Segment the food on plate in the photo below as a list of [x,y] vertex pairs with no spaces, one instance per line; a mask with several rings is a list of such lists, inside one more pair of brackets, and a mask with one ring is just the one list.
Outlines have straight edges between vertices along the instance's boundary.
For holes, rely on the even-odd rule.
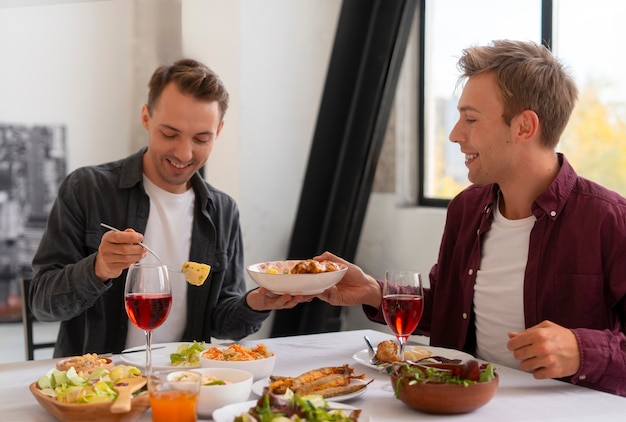
[[375,357],[378,361],[386,363],[390,363],[395,362],[400,360],[398,346],[396,342],[392,340],[387,340],[382,342],[377,345]]
[[[73,366],[66,370],[51,369],[47,374],[39,378],[37,384],[42,393],[53,398],[62,403],[95,403],[113,401],[117,398],[118,394],[114,389],[115,383],[124,378],[130,378],[141,377],[141,371],[136,367],[124,365],[116,365],[110,370],[104,367],[97,368],[92,373],[84,373],[81,377]],[[144,388],[135,393],[135,396],[146,389]]]
[[[394,340],[387,340],[378,344],[376,351],[375,358],[381,362],[386,363],[391,363],[400,361],[399,352],[399,348],[397,344]],[[424,348],[418,347],[411,348],[405,348],[404,357],[405,360],[414,361],[418,361],[431,356],[432,352]]]
[[457,364],[430,364],[426,362],[417,365],[406,363],[397,363],[387,368],[387,372],[409,381],[411,384],[420,383],[459,384],[465,386],[481,382],[487,382],[495,379],[495,372],[493,366],[489,363],[481,363],[472,359],[463,363]]
[[260,343],[255,348],[249,348],[239,344],[232,344],[226,348],[212,347],[202,352],[202,357],[213,360],[230,361],[244,361],[264,359],[273,356],[275,353],[270,352],[264,344]]
[[351,383],[352,380],[365,378],[365,374],[357,375],[354,374],[354,369],[348,365],[334,367],[324,367],[308,371],[296,377],[275,376],[275,375],[270,376],[270,384],[268,387],[269,392],[276,394],[286,394],[290,391],[295,394],[301,396],[305,396],[313,394],[327,398],[355,392],[367,387],[367,383]]
[[297,263],[290,269],[289,274],[314,274],[326,272],[331,272],[340,270],[339,265],[331,261],[326,260],[324,261],[319,261],[311,259],[307,259]]
[[204,342],[200,342],[194,341],[193,343],[187,344],[183,344],[178,347],[175,353],[170,353],[170,361],[173,366],[200,366],[200,353],[204,351],[206,347]]
[[339,422],[348,421],[358,421],[361,413],[361,409],[332,409],[328,402],[320,395],[299,396],[295,394],[289,395],[289,397],[280,397],[266,390],[253,407],[247,412],[235,417],[234,422],[255,422],[318,421],[335,421]]
[[211,267],[209,266],[211,265],[187,261],[189,262],[183,262],[181,270],[187,282],[193,285],[198,286],[202,285],[208,277]]
[[430,357],[433,353],[425,348],[419,347],[405,348],[404,356],[405,360],[407,360],[415,362]]
[[102,357],[94,353],[92,354],[87,353],[81,356],[76,356],[65,358],[56,363],[56,369],[60,371],[66,371],[73,367],[78,374],[89,373],[100,367],[107,367],[110,369],[113,365],[111,359]]

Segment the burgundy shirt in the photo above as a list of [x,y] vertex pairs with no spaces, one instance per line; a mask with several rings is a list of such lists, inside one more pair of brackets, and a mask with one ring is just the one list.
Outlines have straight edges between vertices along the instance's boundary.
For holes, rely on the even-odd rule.
[[[546,320],[572,329],[580,349],[580,369],[575,375],[563,380],[626,397],[626,199],[602,186],[578,176],[564,156],[559,154],[561,168],[556,178],[545,192],[536,199],[532,208],[536,221],[530,235],[530,243],[524,281],[524,316],[526,329]],[[480,267],[482,238],[492,224],[498,185],[472,185],[450,201],[438,258],[430,273],[430,288],[425,293],[425,310],[416,333],[430,336],[430,345],[458,349],[474,354],[476,345],[473,311],[473,297],[477,271]],[[379,310],[364,305],[365,314],[373,321],[385,322]]]

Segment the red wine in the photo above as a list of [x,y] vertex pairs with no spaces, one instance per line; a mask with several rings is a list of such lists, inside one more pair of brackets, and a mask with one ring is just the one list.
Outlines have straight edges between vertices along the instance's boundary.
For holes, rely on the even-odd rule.
[[382,310],[386,323],[397,336],[402,337],[406,340],[416,328],[421,318],[423,311],[423,298],[420,296],[415,296],[398,294],[384,296],[382,299]]
[[125,301],[126,312],[134,325],[143,330],[153,330],[162,324],[165,320],[169,312],[172,302],[172,298],[171,294],[162,294],[158,293],[150,294],[138,293],[140,294],[130,294],[126,296]]

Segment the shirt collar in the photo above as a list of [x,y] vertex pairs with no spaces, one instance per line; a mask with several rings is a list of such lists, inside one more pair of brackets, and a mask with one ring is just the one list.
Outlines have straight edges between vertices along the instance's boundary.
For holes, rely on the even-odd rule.
[[578,175],[562,153],[556,153],[560,167],[559,171],[556,177],[545,191],[536,199],[533,205],[533,212],[538,218],[542,212],[554,219],[558,216],[564,207],[569,196],[574,188]]
[[[538,218],[543,214],[547,214],[554,219],[559,215],[563,208],[575,185],[578,175],[570,164],[566,157],[561,153],[556,153],[560,167],[557,176],[543,193],[537,197],[532,207],[533,214]],[[500,190],[498,184],[493,184],[491,191],[491,200],[485,206],[484,211],[488,212],[492,211],[494,206],[497,206],[497,200]]]

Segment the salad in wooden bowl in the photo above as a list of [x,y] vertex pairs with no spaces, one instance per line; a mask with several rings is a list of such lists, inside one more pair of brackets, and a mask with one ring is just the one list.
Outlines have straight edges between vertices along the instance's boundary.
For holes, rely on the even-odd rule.
[[149,398],[145,386],[133,394],[129,412],[113,413],[111,408],[119,394],[117,390],[127,378],[143,378],[139,369],[135,367],[123,365],[117,365],[110,369],[104,366],[91,371],[78,373],[74,367],[64,370],[52,369],[29,387],[32,394],[42,407],[59,420],[65,422],[84,421],[123,422],[130,422],[139,418],[149,407]]
[[415,363],[395,363],[386,368],[387,372],[390,376],[396,398],[412,408],[425,412],[435,414],[457,414],[470,412],[488,403],[494,396],[498,388],[499,378],[492,365],[488,363],[481,364],[474,360],[471,360],[458,364],[422,361]]

